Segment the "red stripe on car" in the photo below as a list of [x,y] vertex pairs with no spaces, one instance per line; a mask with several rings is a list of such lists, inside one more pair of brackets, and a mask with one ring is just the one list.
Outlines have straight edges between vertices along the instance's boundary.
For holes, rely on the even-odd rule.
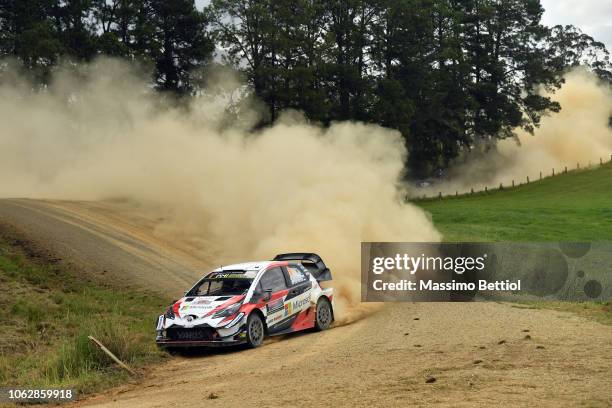
[[307,329],[314,327],[315,323],[315,317],[316,315],[315,306],[312,306],[307,309],[299,313],[291,327],[295,331]]
[[282,266],[288,266],[289,263],[286,261],[277,261],[268,265],[267,269],[266,267],[266,271],[267,271],[275,267]]
[[180,305],[183,302],[181,301],[177,301],[173,306],[173,310],[174,314],[178,317],[180,317],[179,311]]
[[227,307],[244,299],[245,295],[240,295],[232,297],[225,302],[215,308],[205,315],[204,317],[206,317],[210,316],[218,311]]

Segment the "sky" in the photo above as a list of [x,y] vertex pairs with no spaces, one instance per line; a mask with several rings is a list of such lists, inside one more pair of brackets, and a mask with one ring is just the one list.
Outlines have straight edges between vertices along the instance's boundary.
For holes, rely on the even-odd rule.
[[550,26],[560,24],[571,24],[579,27],[582,31],[605,44],[608,50],[612,50],[612,0],[541,0],[542,4],[545,9],[543,17],[543,24]]
[[[571,24],[578,27],[587,34],[604,43],[609,50],[612,50],[612,0],[541,0],[545,11],[543,18],[543,24],[550,26],[560,24]],[[210,0],[195,0],[199,9],[210,2]]]

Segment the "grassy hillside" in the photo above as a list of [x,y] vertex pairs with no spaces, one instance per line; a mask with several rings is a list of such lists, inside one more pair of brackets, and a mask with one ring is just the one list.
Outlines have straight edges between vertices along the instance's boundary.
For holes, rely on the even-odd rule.
[[[445,241],[581,241],[612,240],[612,165],[608,164],[593,170],[576,171],[524,185],[516,188],[464,196],[418,202],[416,203],[431,214],[435,225],[443,233]],[[612,324],[612,308],[610,303],[586,302],[559,302],[542,301],[530,302],[518,307],[555,309],[575,313],[608,324]]]
[[572,172],[535,182],[512,189],[468,196],[418,202],[417,204],[431,214],[435,225],[443,233],[445,241],[577,241],[612,240],[612,165],[608,164],[598,169]]
[[87,336],[92,334],[124,361],[136,368],[163,358],[164,354],[157,350],[154,341],[154,332],[156,317],[168,300],[154,294],[113,287],[79,278],[59,267],[54,259],[38,256],[26,242],[0,237],[0,323],[3,333],[0,337],[0,386],[17,386],[46,387],[58,386],[76,389],[80,394],[95,391],[126,380],[127,374],[118,368],[110,359],[91,343]]

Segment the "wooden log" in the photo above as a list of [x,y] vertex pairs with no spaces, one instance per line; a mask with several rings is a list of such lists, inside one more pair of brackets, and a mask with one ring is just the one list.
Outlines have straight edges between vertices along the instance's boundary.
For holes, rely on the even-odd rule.
[[137,375],[137,373],[132,369],[120,360],[109,350],[98,340],[96,339],[92,336],[88,336],[89,339],[93,342],[104,352],[114,361],[122,368],[129,372],[129,373],[133,375]]

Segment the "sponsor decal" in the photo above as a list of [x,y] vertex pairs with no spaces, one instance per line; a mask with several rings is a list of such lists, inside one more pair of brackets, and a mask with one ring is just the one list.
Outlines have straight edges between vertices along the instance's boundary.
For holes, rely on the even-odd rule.
[[297,309],[299,310],[300,309],[309,303],[310,303],[310,299],[309,297],[305,297],[304,299],[298,300],[293,301],[286,304],[285,305],[285,316],[287,316],[293,314],[293,311]]
[[196,305],[192,304],[190,305],[185,305],[180,309],[183,311],[188,310],[186,309],[195,310],[209,310],[213,308],[213,305]]
[[230,272],[218,272],[212,273],[206,278],[213,279],[219,279],[244,278],[246,274],[242,271],[232,271]]
[[273,301],[269,302],[266,306],[267,313],[270,314],[274,313],[283,309],[284,298],[280,298]]
[[275,323],[280,320],[284,318],[286,316],[283,314],[278,314],[275,316],[270,318],[270,323]]
[[293,301],[295,302],[292,302],[294,308],[300,308],[304,306],[310,302],[310,299],[308,298],[304,298],[304,299]]

